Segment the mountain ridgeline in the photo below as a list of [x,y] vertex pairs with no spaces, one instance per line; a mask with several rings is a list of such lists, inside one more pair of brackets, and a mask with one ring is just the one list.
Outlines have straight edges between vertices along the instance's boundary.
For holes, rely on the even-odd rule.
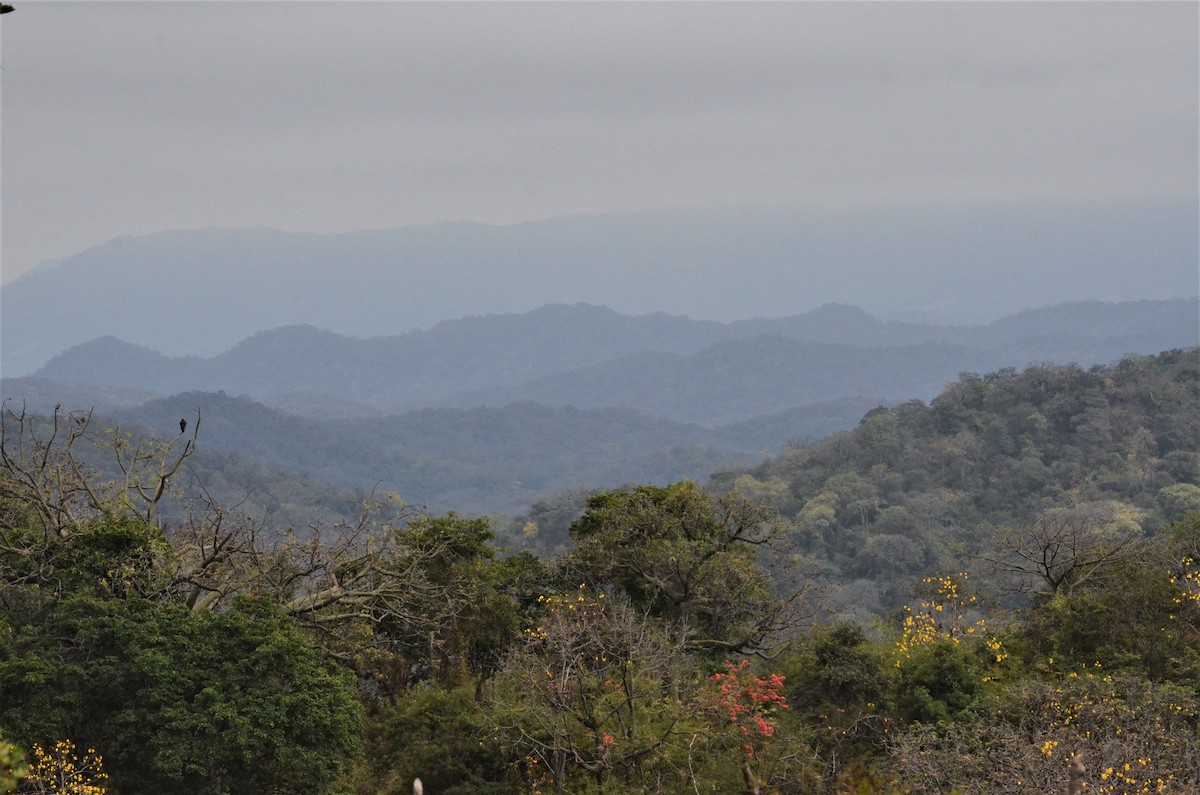
[[563,490],[608,487],[633,482],[663,484],[756,463],[792,443],[810,441],[854,427],[868,410],[913,399],[930,400],[962,372],[987,372],[1045,361],[1108,365],[1130,351],[1157,351],[1196,345],[1196,300],[1072,304],[1027,311],[980,327],[882,322],[854,307],[831,305],[789,318],[748,320],[725,324],[660,314],[632,317],[592,305],[552,305],[524,314],[466,318],[400,336],[356,339],[302,325],[260,332],[214,358],[171,357],[112,338],[97,339],[57,356],[34,377],[2,379],[0,386],[9,405],[48,415],[57,406],[95,409],[99,420],[162,435],[199,409],[204,421],[204,449],[219,458],[206,465],[206,476],[224,499],[243,498],[221,466],[250,477],[256,509],[296,517],[305,501],[282,473],[293,471],[333,488],[394,493],[435,510],[511,516]]
[[243,394],[286,411],[318,417],[395,414],[420,408],[498,406],[524,401],[581,408],[624,407],[682,422],[716,425],[784,411],[807,404],[863,394],[888,400],[928,399],[961,371],[982,372],[1039,361],[1109,363],[1128,353],[1146,353],[1196,344],[1198,301],[1180,300],[1113,303],[1088,302],[1030,310],[980,326],[948,326],[880,321],[854,307],[831,304],[798,316],[719,323],[661,314],[632,317],[593,305],[551,305],[521,315],[493,315],[442,322],[430,330],[359,340],[304,325],[259,332],[212,358],[172,357],[111,337],[99,338],[57,355],[36,376],[64,384],[89,384],[168,395],[193,389]]
[[727,322],[759,314],[777,318],[831,302],[854,303],[881,317],[933,317],[944,323],[986,321],[1030,307],[1080,300],[1162,299],[1196,294],[1196,200],[1185,201],[944,207],[850,211],[751,209],[577,216],[499,227],[465,222],[337,234],[302,234],[262,228],[176,231],[116,239],[25,274],[0,288],[0,354],[7,376],[29,375],[54,355],[90,340],[110,335],[173,356],[214,356],[259,331],[304,323],[359,337],[389,336],[467,315],[525,312],[546,304],[588,301],[634,315],[657,311]]

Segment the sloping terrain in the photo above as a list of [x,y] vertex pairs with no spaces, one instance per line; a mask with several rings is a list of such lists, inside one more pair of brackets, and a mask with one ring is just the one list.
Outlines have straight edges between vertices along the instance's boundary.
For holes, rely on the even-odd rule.
[[[854,425],[862,413],[879,402],[863,398],[812,407],[714,429],[667,421],[623,408],[585,410],[520,403],[500,408],[426,409],[394,417],[316,420],[288,415],[245,398],[233,398],[221,393],[191,392],[94,417],[96,429],[114,424],[140,434],[175,437],[180,417],[193,421],[200,410],[200,451],[240,457],[242,464],[205,467],[209,477],[220,479],[222,493],[237,499],[256,489],[277,492],[268,473],[276,469],[302,473],[313,482],[380,494],[390,492],[435,511],[457,510],[469,514],[512,515],[538,500],[570,486],[610,487],[632,482],[668,483],[683,478],[702,480],[714,471],[757,462],[789,441],[811,440]],[[247,477],[239,484],[239,472],[248,466]]]

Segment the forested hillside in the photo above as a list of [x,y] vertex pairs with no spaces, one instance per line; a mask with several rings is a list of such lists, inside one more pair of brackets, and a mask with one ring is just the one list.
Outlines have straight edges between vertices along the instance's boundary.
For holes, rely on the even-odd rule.
[[[1051,365],[961,377],[934,400],[872,410],[854,430],[791,450],[753,470],[724,473],[704,489],[691,482],[584,493],[574,510],[542,504],[509,536],[547,544],[536,518],[563,522],[566,532],[557,555],[500,554],[487,520],[425,515],[386,497],[354,522],[282,528],[198,492],[189,517],[164,519],[164,509],[204,442],[203,422],[159,443],[112,435],[120,477],[100,476],[78,458],[85,444],[104,432],[86,412],[36,418],[5,412],[0,467],[0,733],[26,755],[32,788],[70,770],[97,792],[237,794],[270,792],[409,793],[418,775],[429,793],[605,792],[958,793],[1001,795],[1067,791],[1069,781],[1098,793],[1191,795],[1200,781],[1200,484],[1198,480],[1200,361],[1194,348],[1087,369]],[[0,787],[24,769],[0,740]]]
[[1030,522],[1102,523],[1117,535],[1150,533],[1200,507],[1197,451],[1200,447],[1200,372],[1196,348],[1148,357],[1129,357],[1110,367],[1042,366],[962,376],[928,404],[916,401],[870,411],[855,429],[790,451],[748,472],[716,476],[714,487],[738,490],[772,506],[793,523],[796,548],[825,562],[841,577],[864,579],[855,585],[855,599],[889,608],[897,605],[910,578],[928,570],[983,566],[980,557],[999,532]]

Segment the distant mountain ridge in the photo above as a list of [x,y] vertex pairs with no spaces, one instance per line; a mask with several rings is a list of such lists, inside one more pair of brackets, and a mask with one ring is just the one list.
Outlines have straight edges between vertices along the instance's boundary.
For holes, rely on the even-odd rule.
[[562,489],[677,480],[753,463],[794,439],[813,439],[853,427],[875,406],[933,397],[963,372],[990,372],[1045,361],[1110,364],[1128,353],[1188,348],[1194,358],[1200,302],[1194,300],[1120,302],[1080,302],[1030,311],[982,325],[953,327],[880,321],[855,306],[828,305],[799,316],[720,323],[660,314],[632,317],[594,305],[552,305],[522,314],[466,318],[398,336],[356,340],[306,325],[259,332],[214,358],[168,356],[112,337],[98,338],[54,358],[38,377],[0,378],[2,397],[35,412],[96,407],[101,428],[110,420],[173,436],[178,420],[202,409],[204,446],[226,463],[206,471],[212,487],[236,500],[261,486],[257,507],[292,515],[303,500],[285,473],[299,471],[319,485],[392,491],[432,509],[512,515]]
[[866,347],[810,342],[777,335],[766,335],[720,342],[692,355],[644,352],[576,371],[552,374],[512,388],[489,388],[457,395],[448,405],[461,406],[498,406],[521,400],[538,399],[550,404],[590,408],[606,406],[635,407],[648,413],[680,421],[706,424],[727,423],[846,395],[880,394],[889,399],[935,394],[953,373],[984,369],[997,359],[990,352],[932,343],[894,348]]
[[668,421],[628,409],[578,409],[518,403],[499,408],[426,409],[394,417],[360,419],[316,420],[288,415],[245,398],[210,392],[188,392],[109,412],[93,421],[100,429],[113,422],[171,436],[179,419],[201,411],[201,449],[245,456],[267,469],[280,468],[302,472],[317,482],[381,493],[389,491],[436,511],[455,510],[471,513],[518,513],[535,500],[567,487],[609,487],[631,482],[667,483],[682,478],[704,479],[714,471],[742,464],[756,464],[791,439],[815,439],[850,426],[879,401],[867,398],[845,400],[715,429]]
[[518,400],[590,408],[622,406],[684,422],[724,423],[850,395],[868,394],[893,399],[931,396],[960,372],[1024,366],[1035,361],[1110,363],[1124,355],[1195,345],[1200,301],[1176,300],[1118,303],[1082,302],[1028,311],[981,326],[943,326],[879,321],[855,306],[829,305],[794,317],[718,323],[661,314],[629,317],[607,308],[584,304],[547,306],[522,314],[464,318],[400,336],[355,339],[303,325],[260,332],[213,358],[172,357],[110,337],[93,340],[56,356],[36,375],[67,384],[98,384],[168,394],[197,389],[248,395],[287,411],[319,413],[331,400],[355,403],[351,416],[367,413],[395,414],[423,407],[501,406]]
[[784,317],[832,302],[853,303],[881,316],[933,312],[957,321],[988,320],[1029,307],[1083,298],[1109,301],[1130,298],[1161,299],[1196,295],[1197,201],[1102,204],[987,205],[903,210],[729,209],[576,216],[505,226],[461,223],[320,235],[259,228],[174,231],[110,241],[24,275],[0,287],[0,358],[6,376],[28,375],[59,352],[108,334],[171,355],[215,355],[258,331],[303,323],[361,337],[393,335],[465,315],[526,312],[541,305],[590,301],[633,316],[655,311],[728,322],[753,315]]

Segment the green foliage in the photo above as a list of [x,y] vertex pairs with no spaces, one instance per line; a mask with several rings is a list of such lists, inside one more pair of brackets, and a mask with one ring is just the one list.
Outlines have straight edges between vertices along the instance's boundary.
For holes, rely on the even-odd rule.
[[927,405],[917,401],[871,411],[854,430],[790,451],[749,471],[718,476],[714,486],[729,489],[737,482],[787,484],[788,494],[750,489],[794,522],[793,541],[806,553],[822,561],[837,579],[871,578],[883,598],[877,617],[899,607],[911,579],[932,571],[959,568],[966,556],[989,556],[996,527],[1023,528],[1054,515],[1086,513],[1088,506],[1113,506],[1113,516],[1094,526],[1117,539],[1155,533],[1193,509],[1200,486],[1200,424],[1195,407],[1200,397],[1200,355],[1193,349],[1125,359],[1114,365],[1083,368],[1047,364],[980,375],[965,372]]
[[970,649],[946,639],[912,649],[908,659],[897,669],[894,698],[900,715],[905,721],[925,723],[948,723],[970,707],[981,690],[982,672]]
[[27,773],[28,769],[21,751],[18,747],[6,741],[0,735],[0,795],[8,795],[14,791],[22,777]]
[[629,600],[633,607],[684,632],[686,649],[724,654],[754,648],[765,642],[780,620],[780,606],[767,573],[759,565],[760,548],[770,546],[777,537],[768,512],[755,508],[735,493],[714,500],[692,482],[686,481],[665,487],[641,486],[626,492],[607,492],[590,497],[586,513],[571,526],[576,546],[564,564],[566,573],[596,589],[613,589]]
[[53,579],[66,592],[92,591],[98,595],[110,594],[117,598],[150,595],[164,588],[163,563],[171,554],[170,546],[159,528],[136,519],[124,518],[103,518],[82,528],[58,545],[41,565],[49,565],[54,573],[42,572],[42,582]]
[[412,547],[429,550],[432,554],[424,558],[423,571],[432,583],[444,585],[467,576],[475,564],[485,564],[495,558],[495,549],[489,543],[494,537],[487,519],[462,519],[452,513],[444,517],[436,518],[418,518],[407,527],[404,533],[406,544]]
[[[1089,371],[1048,366],[960,378],[929,406],[916,402],[870,412],[857,429],[730,479],[767,508],[734,493],[717,498],[690,482],[566,496],[537,505],[517,530],[564,552],[557,560],[498,553],[489,521],[455,515],[274,534],[265,528],[192,523],[168,535],[119,506],[89,497],[81,471],[66,496],[9,460],[0,470],[0,730],[27,751],[70,738],[102,754],[116,792],[203,795],[302,792],[407,793],[418,775],[429,792],[738,792],[759,784],[767,792],[954,792],[1002,795],[1065,790],[1067,762],[1080,753],[1097,792],[1193,791],[1200,725],[1200,515],[1195,508],[1195,357],[1174,352]],[[830,604],[860,617],[897,606],[929,567],[958,572],[971,561],[972,596],[959,591],[967,574],[923,577],[924,599],[865,632],[865,622],[798,628],[781,560],[808,555],[842,583]],[[13,779],[16,748],[0,743],[0,790]],[[794,526],[778,523],[771,509],[789,512]],[[187,601],[194,589],[220,598]],[[1041,592],[1024,600],[1008,586]]]
[[138,520],[106,517],[81,527],[71,527],[65,534],[51,533],[22,526],[0,529],[0,573],[4,577],[0,589],[36,586],[40,598],[57,597],[67,593],[84,591],[121,597],[152,592],[163,585],[158,573],[160,564],[170,553],[170,548],[159,529]]
[[809,638],[806,651],[797,658],[794,668],[789,669],[790,695],[794,706],[816,712],[843,711],[858,707],[874,707],[884,701],[888,687],[887,665],[884,656],[868,639],[862,629],[855,624],[843,623],[828,629],[818,629]]
[[393,704],[380,705],[364,722],[367,757],[351,779],[354,791],[363,795],[410,795],[412,779],[420,777],[427,792],[464,795],[510,792],[505,783],[506,765],[493,734],[491,724],[468,688],[444,689],[432,686],[418,686],[405,693]]
[[241,600],[223,614],[197,613],[169,601],[120,600],[77,593],[52,605],[36,625],[19,626],[0,660],[0,691],[5,695],[0,723],[28,744],[69,735],[102,751],[115,787],[124,793],[251,793],[298,788],[314,792],[326,791],[357,749],[358,711],[347,677],[323,663],[295,625],[267,601]]
[[1189,552],[1182,523],[1174,526],[1175,534],[1141,542],[1133,553],[1113,565],[1110,575],[1111,585],[1058,596],[1024,613],[1021,625],[1015,632],[1027,665],[1035,665],[1040,660],[1053,657],[1061,670],[1099,670],[1191,685],[1200,680],[1200,643],[1186,620],[1187,606],[1179,601],[1181,588],[1173,574]]
[[415,586],[400,599],[390,600],[359,629],[370,642],[351,638],[348,649],[363,658],[364,645],[370,649],[363,661],[364,674],[396,696],[414,683],[431,681],[451,688],[473,680],[477,691],[497,671],[506,650],[520,634],[520,615],[529,612],[550,576],[537,557],[524,553],[498,559],[487,519],[464,519],[453,514],[436,518],[418,518],[396,533],[401,549],[395,561],[386,561],[384,567],[406,572]]
[[1164,512],[1171,521],[1181,521],[1190,514],[1200,512],[1200,486],[1190,483],[1177,483],[1170,486],[1166,486],[1159,490],[1159,495],[1162,499]]

